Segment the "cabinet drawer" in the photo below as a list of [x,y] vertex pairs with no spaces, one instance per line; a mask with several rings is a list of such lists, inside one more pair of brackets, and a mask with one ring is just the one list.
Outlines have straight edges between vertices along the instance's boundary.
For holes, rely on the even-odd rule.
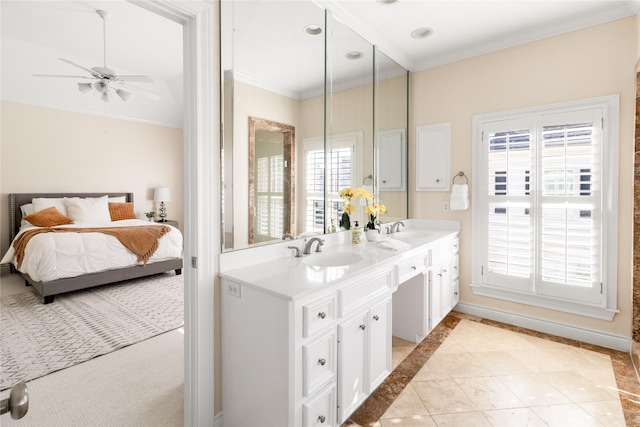
[[338,291],[338,298],[339,315],[342,317],[351,310],[356,308],[377,295],[383,293],[386,289],[390,290],[393,288],[392,277],[392,273],[390,269],[385,269],[376,274],[373,274],[357,282]]
[[398,279],[398,284],[403,283],[409,279],[425,271],[425,256],[418,256],[407,260],[400,263],[395,266],[396,272]]
[[316,396],[303,404],[303,417],[302,424],[304,427],[319,426],[334,426],[336,422],[335,417],[336,400],[335,387],[332,385],[321,392]]
[[336,317],[336,299],[334,295],[333,297],[311,303],[303,306],[303,335],[305,338],[310,337],[332,323]]
[[323,336],[302,347],[302,355],[303,359],[302,363],[303,375],[303,394],[305,398],[311,395],[324,385],[335,378],[337,370],[337,362],[336,364],[337,353],[336,346],[337,342],[335,330],[330,333]]

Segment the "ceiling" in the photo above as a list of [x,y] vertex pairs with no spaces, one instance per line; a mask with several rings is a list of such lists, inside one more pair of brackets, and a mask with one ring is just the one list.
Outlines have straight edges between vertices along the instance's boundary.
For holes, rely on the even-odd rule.
[[[180,128],[182,124],[182,26],[123,0],[101,1],[21,1],[1,0],[0,5],[1,100],[128,119]],[[410,71],[417,71],[615,20],[636,15],[640,6],[640,0],[617,1],[557,0],[462,1],[400,0],[390,4],[385,0],[315,0],[317,4],[331,10],[333,14]],[[109,103],[102,102],[94,90],[83,95],[78,89],[76,80],[67,78],[34,77],[33,74],[83,75],[83,71],[57,59],[64,58],[86,67],[103,66],[103,42],[102,21],[97,12],[99,8],[112,14],[107,22],[106,45],[107,66],[122,74],[142,74],[151,76],[155,83],[134,83],[139,89],[125,102],[116,97]],[[412,30],[427,27],[434,32],[429,38],[415,39],[410,36]],[[159,94],[162,99],[154,101],[145,96],[143,90]],[[264,43],[277,48],[279,43]]]

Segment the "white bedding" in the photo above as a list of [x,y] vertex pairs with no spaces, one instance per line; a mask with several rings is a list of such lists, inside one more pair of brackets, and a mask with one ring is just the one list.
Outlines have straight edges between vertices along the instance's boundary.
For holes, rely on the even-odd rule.
[[[35,281],[48,281],[141,264],[137,260],[137,256],[122,245],[115,237],[97,232],[95,233],[43,233],[33,236],[26,247],[23,261],[19,271],[27,274]],[[164,223],[172,230],[159,240],[159,247],[150,259],[149,263],[170,259],[182,256],[183,239],[179,230]],[[148,221],[134,219],[111,222],[107,227],[147,226],[155,224]],[[13,243],[0,262],[4,264],[11,262],[16,265]],[[104,227],[105,223],[99,224],[82,223],[59,226],[61,228],[73,228]],[[20,228],[19,236],[25,230],[39,228],[29,226]]]

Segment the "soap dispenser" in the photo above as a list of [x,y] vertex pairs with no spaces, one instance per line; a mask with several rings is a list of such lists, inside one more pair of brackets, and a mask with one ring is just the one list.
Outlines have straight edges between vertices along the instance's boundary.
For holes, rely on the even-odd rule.
[[361,244],[362,240],[362,230],[359,226],[358,221],[355,221],[354,227],[353,227],[351,231],[352,233],[352,243],[353,245],[357,245]]

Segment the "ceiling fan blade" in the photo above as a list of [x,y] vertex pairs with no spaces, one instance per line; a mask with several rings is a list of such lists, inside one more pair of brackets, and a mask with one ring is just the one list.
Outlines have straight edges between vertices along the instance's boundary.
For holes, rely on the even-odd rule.
[[117,75],[117,79],[123,81],[142,82],[153,83],[154,81],[151,77],[144,75]]
[[84,79],[94,79],[94,77],[83,76],[65,75],[42,74],[41,74],[33,74],[33,76],[38,77],[54,77],[65,78]]
[[127,83],[128,84],[123,84],[122,87],[147,97],[152,100],[156,100],[156,101],[161,99],[161,96],[155,93],[149,91]]
[[62,58],[58,58],[59,60],[67,63],[83,70],[89,73],[93,76],[97,78],[102,78],[103,76],[91,69],[82,66],[72,61],[65,59]]

